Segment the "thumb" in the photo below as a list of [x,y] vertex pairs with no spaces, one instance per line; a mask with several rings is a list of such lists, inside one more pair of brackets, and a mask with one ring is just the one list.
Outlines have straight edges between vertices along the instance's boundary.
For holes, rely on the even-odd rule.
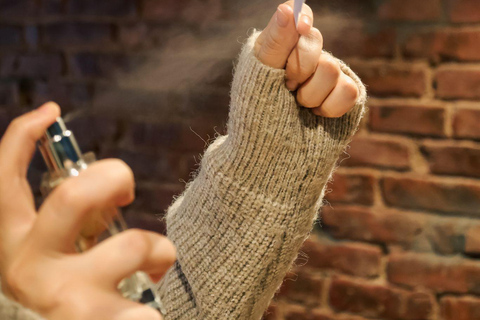
[[[279,6],[276,11],[265,30],[259,36],[255,45],[255,53],[258,59],[263,63],[271,67],[279,69],[285,68],[287,60],[298,41],[300,35],[295,24],[294,14],[291,2]],[[303,33],[307,31],[310,31],[312,20],[308,15],[302,15],[307,19],[300,19],[298,29]]]

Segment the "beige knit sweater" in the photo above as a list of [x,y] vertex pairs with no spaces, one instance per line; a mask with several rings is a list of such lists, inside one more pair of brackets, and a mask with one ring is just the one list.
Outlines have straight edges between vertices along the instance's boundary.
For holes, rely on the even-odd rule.
[[[355,74],[341,62],[342,70],[356,81],[361,93],[355,108],[341,118],[329,119],[313,115],[310,111],[297,105],[294,95],[285,88],[285,71],[266,67],[254,57],[252,52],[258,31],[247,42],[242,50],[235,73],[231,94],[231,107],[228,125],[228,136],[220,137],[205,151],[197,177],[188,186],[184,194],[173,203],[167,214],[168,235],[178,249],[178,261],[169,271],[159,286],[160,295],[167,309],[166,320],[225,319],[260,319],[310,231],[321,206],[325,186],[332,173],[336,161],[356,129],[363,114],[366,97],[365,88]],[[27,310],[0,297],[0,319],[17,320],[38,319]]]

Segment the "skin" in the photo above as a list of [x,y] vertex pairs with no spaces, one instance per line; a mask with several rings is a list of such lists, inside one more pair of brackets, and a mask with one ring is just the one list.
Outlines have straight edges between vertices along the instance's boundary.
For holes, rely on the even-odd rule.
[[[75,253],[74,242],[88,221],[92,221],[94,214],[107,208],[124,206],[134,201],[134,177],[129,167],[119,160],[104,160],[96,162],[76,178],[68,179],[51,193],[37,212],[34,205],[33,196],[26,178],[26,173],[35,149],[35,143],[60,114],[60,107],[52,102],[14,120],[8,128],[0,143],[0,271],[3,291],[8,296],[51,320],[71,319],[76,320],[112,319],[116,320],[143,319],[159,320],[161,316],[151,308],[123,299],[116,289],[118,283],[124,278],[139,270],[145,271],[157,282],[177,259],[173,243],[164,237],[147,231],[130,230],[114,236],[83,253]],[[255,44],[254,53],[261,62],[273,68],[286,69],[286,87],[297,92],[298,102],[318,115],[329,117],[340,117],[353,107],[359,92],[352,79],[341,72],[338,62],[327,54],[322,53],[323,39],[320,31],[312,27],[314,14],[308,6],[304,6],[299,27],[295,27],[292,0],[279,7]]]

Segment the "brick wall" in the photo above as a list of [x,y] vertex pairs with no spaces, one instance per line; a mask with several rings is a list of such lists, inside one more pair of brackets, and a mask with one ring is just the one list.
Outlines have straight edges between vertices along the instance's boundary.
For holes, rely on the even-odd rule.
[[[401,319],[463,320],[480,318],[480,186],[479,178],[480,138],[480,4],[477,0],[344,0],[326,1],[310,0],[316,14],[316,24],[324,34],[326,49],[346,60],[368,85],[370,95],[369,112],[334,178],[322,215],[322,223],[306,243],[297,262],[265,318],[278,320]],[[0,0],[0,136],[12,118],[48,100],[60,102],[83,149],[96,151],[102,157],[114,156],[124,159],[135,171],[138,186],[136,203],[125,210],[131,225],[163,231],[164,227],[154,215],[162,212],[188,180],[206,143],[218,132],[223,132],[228,110],[228,91],[233,61],[249,27],[263,28],[276,5],[277,1],[161,0]],[[44,168],[37,154],[28,173],[37,196],[40,174]],[[210,14],[205,13],[206,4],[212,9]]]

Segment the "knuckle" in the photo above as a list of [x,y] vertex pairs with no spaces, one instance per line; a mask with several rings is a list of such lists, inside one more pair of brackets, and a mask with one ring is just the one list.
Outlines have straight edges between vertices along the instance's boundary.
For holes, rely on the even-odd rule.
[[84,203],[84,197],[82,197],[82,194],[77,188],[70,186],[78,181],[71,179],[65,183],[59,185],[54,191],[52,195],[57,203],[64,207],[77,206],[80,204]]
[[325,75],[331,78],[337,79],[341,76],[341,71],[339,63],[333,58],[329,56],[328,57],[321,59],[319,63]]
[[27,131],[28,131],[28,126],[23,117],[22,116],[14,119],[10,124],[7,129],[8,132],[11,132],[16,134],[23,133]]
[[145,232],[138,229],[132,229],[126,231],[123,236],[124,248],[128,251],[143,258],[147,256],[151,249],[151,243],[148,236]]
[[315,41],[322,47],[323,47],[323,36],[319,29],[315,28],[312,28],[310,32],[309,38],[310,37]]
[[359,96],[359,91],[357,86],[349,76],[345,75],[346,80],[343,84],[341,90],[344,96],[348,102],[355,103],[357,100]]
[[315,108],[316,106],[310,98],[305,94],[304,90],[300,89],[297,93],[297,100],[299,104],[307,108]]
[[113,183],[118,183],[124,185],[133,185],[134,181],[134,174],[131,168],[123,161],[119,159],[110,159],[102,161],[106,169],[104,170],[105,178],[109,180]]

